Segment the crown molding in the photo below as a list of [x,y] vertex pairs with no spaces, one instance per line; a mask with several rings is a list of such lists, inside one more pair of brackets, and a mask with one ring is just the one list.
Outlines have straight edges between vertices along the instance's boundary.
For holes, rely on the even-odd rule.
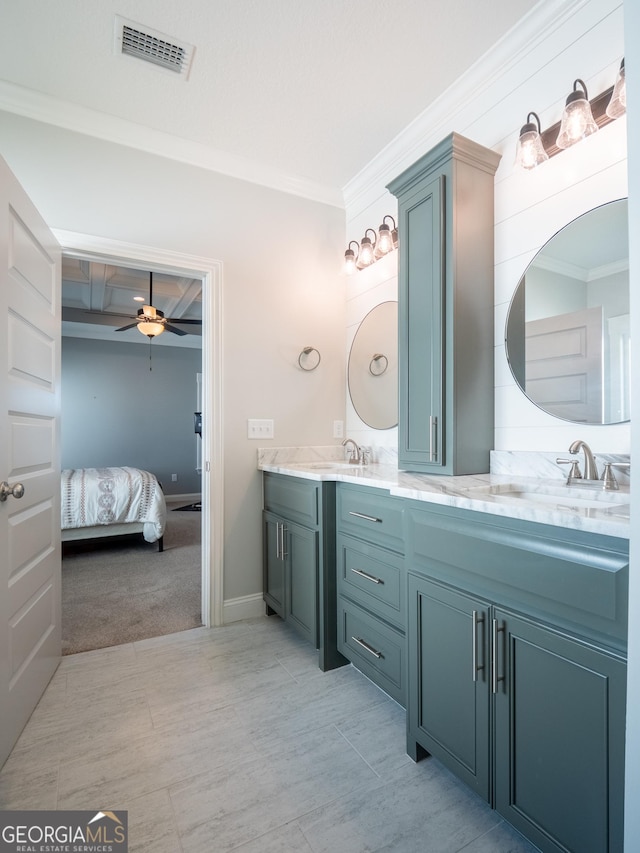
[[345,206],[351,218],[386,194],[385,186],[451,131],[455,116],[464,110],[469,114],[469,106],[475,102],[482,103],[482,93],[491,87],[499,77],[509,74],[525,55],[536,51],[549,35],[589,4],[591,0],[547,0],[538,4],[415,119],[362,169],[343,189]]
[[56,98],[38,91],[0,80],[0,110],[72,131],[222,174],[279,191],[343,209],[344,202],[341,190],[271,169],[249,159],[216,149]]

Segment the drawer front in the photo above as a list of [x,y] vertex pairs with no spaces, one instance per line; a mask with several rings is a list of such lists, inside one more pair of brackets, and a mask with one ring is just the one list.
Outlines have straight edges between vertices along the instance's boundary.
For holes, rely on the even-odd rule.
[[264,472],[263,477],[264,501],[264,509],[282,514],[291,519],[307,525],[316,526],[319,522],[319,494],[320,484],[315,481]]
[[403,499],[392,497],[387,493],[380,490],[364,487],[351,486],[347,484],[338,484],[337,493],[337,521],[338,531],[361,538],[368,542],[374,542],[404,554],[403,525]]
[[338,650],[359,669],[393,698],[405,707],[406,702],[405,697],[404,671],[405,655],[405,638],[403,634],[394,630],[347,600],[339,596],[338,603]]
[[406,585],[403,559],[400,555],[346,536],[340,535],[337,541],[338,590],[340,594],[352,599],[377,615],[391,622],[397,627],[404,631],[406,622]]

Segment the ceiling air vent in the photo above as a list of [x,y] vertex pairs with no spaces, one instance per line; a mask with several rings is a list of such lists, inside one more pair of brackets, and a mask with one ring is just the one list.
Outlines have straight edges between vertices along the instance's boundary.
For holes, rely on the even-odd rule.
[[184,77],[188,77],[194,50],[194,46],[176,40],[167,35],[131,21],[116,16],[116,51],[122,54],[138,58],[174,72]]

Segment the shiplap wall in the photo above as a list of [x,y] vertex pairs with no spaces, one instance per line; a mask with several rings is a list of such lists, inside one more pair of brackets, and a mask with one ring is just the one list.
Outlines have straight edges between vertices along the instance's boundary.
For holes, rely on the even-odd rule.
[[[509,303],[522,273],[539,248],[567,222],[597,205],[627,195],[626,150],[626,118],[620,119],[529,173],[514,167],[515,148],[519,130],[531,109],[539,113],[544,129],[560,119],[565,99],[577,77],[585,80],[591,98],[613,84],[624,50],[623,7],[619,0],[545,0],[518,26],[373,161],[346,187],[347,240],[360,239],[367,227],[377,228],[384,214],[396,215],[396,202],[384,185],[453,130],[503,154],[495,178],[495,449],[562,451],[578,436],[590,443],[594,451],[629,452],[630,425],[578,427],[545,414],[525,398],[514,382],[504,352],[504,327]],[[397,297],[397,252],[347,279],[347,353],[360,320],[380,301]],[[360,442],[379,447],[397,445],[397,430],[371,431],[360,421],[347,398],[347,432]]]

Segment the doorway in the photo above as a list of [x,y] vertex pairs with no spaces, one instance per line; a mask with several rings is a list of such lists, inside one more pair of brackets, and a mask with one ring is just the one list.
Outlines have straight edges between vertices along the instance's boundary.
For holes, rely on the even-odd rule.
[[202,467],[202,622],[206,627],[223,625],[223,509],[222,399],[222,263],[214,259],[185,255],[175,252],[103,239],[77,233],[54,231],[66,257],[146,270],[152,269],[172,275],[200,278],[202,282]]

